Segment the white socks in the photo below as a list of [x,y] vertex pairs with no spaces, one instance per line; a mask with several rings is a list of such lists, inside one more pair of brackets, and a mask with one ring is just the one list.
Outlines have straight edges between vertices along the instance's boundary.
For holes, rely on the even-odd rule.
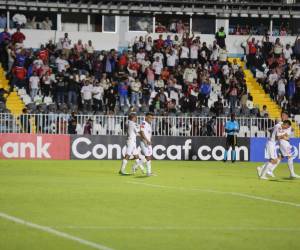
[[260,177],[266,178],[266,175],[271,168],[273,168],[274,164],[271,163],[271,162],[267,162],[269,163],[265,164],[263,169],[262,169]]
[[132,168],[134,172],[135,171],[136,171],[138,167],[140,168],[143,173],[144,173],[144,171],[143,160],[141,159],[137,159],[136,158],[135,163]]
[[295,176],[296,175],[294,171],[293,159],[291,158],[289,158],[288,161],[288,165],[290,172],[291,177]]
[[147,175],[151,175],[151,160],[150,160],[146,162],[147,174]]
[[277,167],[280,163],[282,161],[278,160],[278,161],[275,165],[274,163],[272,167],[271,167],[269,172],[273,173],[273,172]]
[[123,159],[121,167],[121,171],[120,169],[121,173],[125,174],[123,173],[125,173],[125,169],[128,161],[125,159]]

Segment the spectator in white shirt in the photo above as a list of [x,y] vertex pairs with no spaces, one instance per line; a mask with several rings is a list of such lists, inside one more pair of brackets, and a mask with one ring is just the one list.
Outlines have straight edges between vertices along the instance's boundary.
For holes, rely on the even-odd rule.
[[170,54],[167,54],[167,65],[171,72],[173,70],[176,64],[177,56],[176,57],[176,53],[173,49]]
[[228,53],[226,49],[226,47],[222,48],[219,48],[219,61],[222,62],[226,62],[227,60],[227,53]]
[[88,54],[90,54],[90,55],[94,53],[94,48],[92,44],[92,41],[90,40],[89,39],[88,44],[85,45],[85,48]]
[[185,69],[183,77],[184,81],[188,84],[192,83],[194,79],[197,79],[197,74],[195,69],[193,68],[192,64],[189,64],[189,67]]
[[131,95],[131,106],[136,106],[140,107],[141,106],[140,103],[139,98],[140,100],[141,86],[141,82],[137,79],[132,79],[131,83],[130,81]]
[[286,91],[286,80],[282,78],[281,77],[278,81],[278,86],[277,84],[278,92],[278,103],[281,104],[281,103],[284,99],[284,98]]
[[271,98],[275,100],[277,87],[278,75],[274,69],[273,69],[269,76],[268,77],[268,81],[270,94]]
[[69,67],[70,66],[67,60],[65,60],[64,56],[60,56],[56,59],[55,64],[56,62],[58,72],[66,71]]
[[140,48],[138,53],[136,55],[136,59],[138,63],[142,65],[145,59],[145,53],[143,48]]
[[180,58],[183,64],[184,62],[186,63],[188,62],[189,56],[189,47],[188,49],[187,44],[185,41],[183,46],[181,46]]
[[155,61],[153,62],[152,67],[155,73],[155,78],[158,79],[160,75],[163,68],[163,65],[160,59],[161,58],[157,56]]
[[289,44],[287,44],[285,48],[283,50],[284,57],[286,61],[292,60],[291,59],[291,57],[293,53],[293,51]]
[[198,59],[199,45],[195,42],[197,41],[194,41],[190,48],[190,56],[192,63],[196,63]]
[[92,91],[93,97],[93,107],[94,111],[102,111],[103,109],[103,101],[104,89],[100,84],[98,81],[96,82],[95,83]]
[[33,102],[35,96],[37,95],[39,90],[40,84],[40,78],[38,77],[36,72],[34,71],[32,76],[29,79],[30,96],[31,96]]
[[68,59],[71,48],[71,41],[68,37],[68,33],[66,33],[65,32],[64,37],[61,42],[62,42],[62,51],[63,55],[65,55]]
[[153,57],[156,61],[157,59],[158,56],[159,58],[159,60],[161,64],[163,64],[164,56],[161,52],[157,51],[158,52],[154,53]]
[[212,52],[210,58],[210,60],[215,61],[217,61],[219,57],[219,47],[216,43],[215,41],[212,47]]
[[164,88],[165,84],[162,78],[161,77],[160,75],[159,78],[159,79],[155,81],[155,90],[158,91],[163,88]]
[[89,80],[85,80],[84,86],[82,87],[81,92],[82,101],[84,110],[91,111],[92,97],[93,87]]
[[50,17],[46,17],[45,19],[41,24],[41,29],[46,30],[51,30],[53,25],[52,21],[48,18]]

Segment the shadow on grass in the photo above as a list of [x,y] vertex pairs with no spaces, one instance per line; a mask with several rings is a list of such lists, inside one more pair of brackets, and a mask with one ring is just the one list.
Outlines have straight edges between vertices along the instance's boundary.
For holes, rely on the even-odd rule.
[[135,178],[149,178],[149,176],[145,175],[142,175],[138,176],[133,177]]

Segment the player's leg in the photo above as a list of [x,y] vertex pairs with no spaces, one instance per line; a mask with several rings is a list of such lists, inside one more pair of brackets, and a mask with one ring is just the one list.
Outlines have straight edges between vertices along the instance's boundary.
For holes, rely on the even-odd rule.
[[275,176],[274,172],[276,168],[277,168],[280,163],[282,159],[282,156],[280,155],[278,155],[277,163],[271,167],[267,173],[267,175],[272,176],[270,177],[275,177]]
[[230,147],[230,143],[231,139],[230,140],[231,136],[229,135],[227,135],[226,139],[226,143],[225,148],[224,157],[223,161],[226,162],[228,157],[228,152]]
[[262,170],[261,172],[260,179],[266,180],[268,179],[266,175],[267,173],[270,169],[271,168],[276,164],[277,164],[277,159],[271,159],[265,166]]
[[151,176],[152,175],[151,164],[152,148],[152,146],[151,145],[147,145],[143,142],[141,142],[141,145],[140,143],[142,153],[145,157],[146,161],[146,172],[147,176]]
[[293,158],[292,156],[288,156],[288,165],[290,172],[290,177],[293,178],[300,178],[300,176],[296,174],[294,169]]
[[134,149],[134,145],[128,144],[127,143],[126,151],[125,155],[122,161],[121,167],[119,173],[119,174],[124,175],[128,174],[126,172],[126,166],[130,157],[132,154]]
[[152,174],[151,158],[151,157],[152,156],[146,156],[146,172],[147,176],[151,176]]
[[143,164],[144,162],[145,157],[143,160],[137,153],[135,156],[134,154],[135,161],[134,165],[132,167],[132,172],[135,174],[138,168],[140,168],[143,174],[145,173]]
[[147,176],[151,176],[153,175],[152,170],[151,162],[152,158],[152,147],[151,145],[147,145],[145,149],[144,156],[145,154],[146,162],[146,172]]
[[258,176],[262,179],[267,179],[266,175],[270,170],[272,168],[277,164],[278,155],[277,154],[275,143],[271,142],[267,142],[266,147],[267,155],[267,159],[269,159],[269,161],[265,164],[264,165],[262,169],[257,168]]
[[288,166],[290,173],[290,177],[293,178],[299,178],[300,176],[299,176],[295,173],[293,161],[292,152],[292,148],[291,144],[287,141],[280,141],[280,150],[283,156],[288,158]]
[[130,156],[126,154],[122,161],[121,167],[119,173],[119,174],[123,175],[127,175],[126,170],[126,166],[130,157]]
[[230,143],[232,143],[232,147],[231,158],[232,162],[235,162],[236,160],[236,151],[237,141],[237,137],[235,134],[232,138],[232,142]]

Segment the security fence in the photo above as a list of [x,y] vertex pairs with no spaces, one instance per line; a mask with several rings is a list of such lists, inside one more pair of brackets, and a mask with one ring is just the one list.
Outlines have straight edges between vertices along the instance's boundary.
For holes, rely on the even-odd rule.
[[[0,133],[34,133],[43,134],[76,134],[80,135],[84,134],[101,135],[126,135],[126,125],[128,120],[128,116],[106,115],[77,115],[73,117],[69,114],[24,114],[17,117],[8,113],[0,113]],[[229,117],[201,117],[179,116],[181,117],[175,116],[156,116],[152,124],[153,135],[160,136],[187,136],[191,137],[208,136],[223,136],[225,132],[224,126]],[[240,125],[239,137],[266,137],[270,134],[270,130],[277,121],[267,118],[245,117],[238,117],[236,118]],[[295,137],[299,136],[299,125],[294,122],[293,127],[295,131]],[[138,116],[138,124],[145,118],[142,116]],[[89,130],[87,123],[91,123]]]

